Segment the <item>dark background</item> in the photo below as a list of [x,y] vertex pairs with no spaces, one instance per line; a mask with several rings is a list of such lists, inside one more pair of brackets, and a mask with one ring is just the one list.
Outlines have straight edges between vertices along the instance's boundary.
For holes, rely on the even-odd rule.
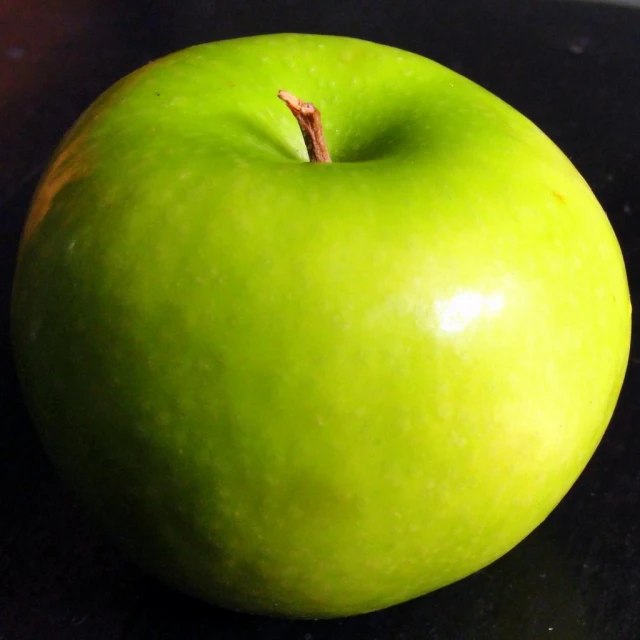
[[616,413],[603,442],[581,478],[548,520],[506,557],[464,581],[393,609],[351,619],[321,622],[279,621],[228,613],[181,596],[145,576],[120,555],[83,515],[46,461],[20,397],[11,358],[8,331],[9,295],[19,233],[34,185],[57,141],[92,99],[122,75],[156,57],[194,43],[279,30],[351,35],[401,47],[433,58],[479,82],[519,109],[545,130],[573,160],[607,210],[625,254],[633,300],[640,284],[640,109],[640,8],[570,1],[410,0],[293,0],[218,2],[199,0],[100,0],[1,0],[0,5],[0,640],[152,639],[289,640],[424,640],[493,639],[632,640],[640,638],[640,435],[636,425],[640,408],[639,351],[633,347],[627,378]]

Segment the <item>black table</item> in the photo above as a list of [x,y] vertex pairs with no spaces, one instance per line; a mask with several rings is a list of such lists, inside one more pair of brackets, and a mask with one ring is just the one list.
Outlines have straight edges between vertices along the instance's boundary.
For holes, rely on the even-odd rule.
[[565,150],[592,186],[609,215],[624,251],[634,300],[640,285],[640,178],[640,2],[598,4],[566,1],[417,0],[254,0],[230,2],[155,0],[4,0],[0,5],[0,640],[117,639],[395,640],[490,639],[634,640],[640,637],[640,431],[636,427],[640,410],[639,352],[634,346],[622,397],[604,440],[581,478],[546,522],[504,558],[460,583],[392,609],[351,619],[321,622],[279,621],[225,612],[182,596],[148,578],[119,554],[78,508],[44,457],[21,399],[12,364],[8,332],[9,293],[19,233],[36,180],[57,140],[92,99],[119,77],[155,57],[197,42],[275,31],[297,31],[351,35],[390,44],[431,57],[481,83],[530,117]]

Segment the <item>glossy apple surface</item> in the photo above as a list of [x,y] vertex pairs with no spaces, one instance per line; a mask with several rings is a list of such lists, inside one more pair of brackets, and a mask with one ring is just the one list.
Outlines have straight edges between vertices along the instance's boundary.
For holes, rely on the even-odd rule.
[[[528,120],[482,88],[425,58],[379,45],[336,37],[273,35],[198,46],[154,62],[122,80],[95,102],[64,140],[36,192],[21,247],[12,308],[16,359],[27,402],[49,455],[74,492],[143,568],[188,593],[233,609],[298,617],[343,616],[385,607],[459,580],[509,551],[547,516],[583,470],[610,420],[623,380],[629,351],[631,306],[622,255],[606,215],[570,161]],[[297,122],[276,96],[281,88],[313,102],[321,111],[332,164],[309,163]]]

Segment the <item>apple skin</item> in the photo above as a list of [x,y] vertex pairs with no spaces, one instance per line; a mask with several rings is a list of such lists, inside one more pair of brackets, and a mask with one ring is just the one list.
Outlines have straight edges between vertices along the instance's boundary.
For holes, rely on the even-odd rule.
[[[405,601],[467,576],[507,552],[543,521],[577,479],[603,435],[619,395],[630,347],[631,305],[622,254],[606,215],[572,163],[531,122],[484,89],[427,59],[388,47],[346,38],[282,33],[197,46],[156,61],[118,82],[90,107],[63,141],[36,191],[22,241],[12,303],[12,324],[17,366],[30,412],[52,461],[79,498],[143,569],[190,594],[232,609],[281,616],[321,618],[359,614]],[[298,124],[275,94],[283,87],[320,108],[333,164],[309,164]]]

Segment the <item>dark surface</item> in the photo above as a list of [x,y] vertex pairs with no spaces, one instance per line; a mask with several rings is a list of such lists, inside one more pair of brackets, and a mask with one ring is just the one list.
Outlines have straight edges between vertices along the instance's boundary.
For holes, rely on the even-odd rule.
[[622,396],[607,434],[584,474],[548,520],[507,556],[472,577],[440,591],[386,611],[347,620],[316,622],[277,621],[228,613],[183,597],[142,575],[109,544],[79,510],[46,461],[21,400],[12,365],[8,333],[9,292],[19,233],[36,179],[58,139],[92,99],[123,74],[160,55],[197,42],[274,31],[301,31],[350,35],[395,45],[433,58],[483,84],[530,117],[564,149],[590,183],[608,213],[625,253],[633,300],[640,284],[640,130],[640,9],[572,2],[525,2],[380,0],[365,2],[349,0],[288,0],[243,2],[102,0],[1,0],[0,11],[0,640],[123,638],[301,640],[425,640],[558,638],[564,640],[632,640],[640,637],[640,433],[636,427],[640,407],[639,352],[634,348]]

